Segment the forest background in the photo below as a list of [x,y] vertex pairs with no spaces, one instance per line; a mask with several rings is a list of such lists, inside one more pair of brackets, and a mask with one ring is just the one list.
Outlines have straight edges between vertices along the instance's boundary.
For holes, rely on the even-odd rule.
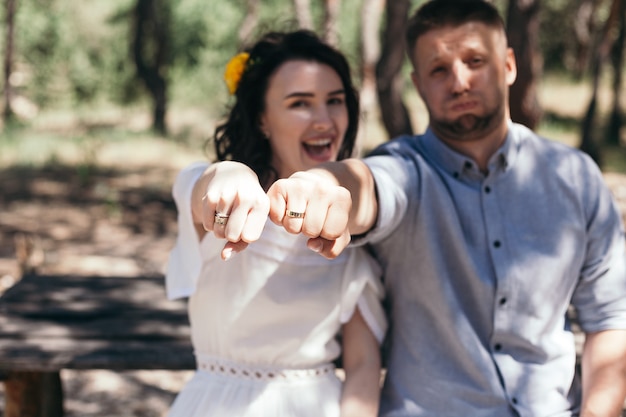
[[[14,162],[15,154],[27,155],[26,147],[36,148],[38,154],[52,160],[63,159],[68,139],[82,149],[84,159],[95,158],[101,148],[146,132],[200,149],[230,102],[221,77],[225,63],[247,41],[263,30],[302,27],[314,28],[347,54],[354,70],[355,80],[361,90],[364,121],[360,134],[366,147],[402,133],[423,131],[428,121],[411,84],[402,35],[408,14],[422,2],[415,0],[168,0],[89,0],[78,2],[66,0],[5,0],[4,36],[0,44],[3,58],[3,129],[0,138],[1,163]],[[620,145],[626,97],[623,85],[625,0],[495,0],[507,22],[509,39],[516,52],[520,73],[511,93],[512,118],[551,137],[582,147],[604,166],[607,158],[610,169],[615,165],[614,154],[622,155]],[[83,126],[85,134],[78,133],[55,135],[53,129],[66,122]],[[144,116],[150,119],[130,130],[124,128],[132,118]],[[610,152],[599,151],[607,144]]]
[[[101,275],[160,275],[176,233],[176,214],[169,190],[177,170],[191,161],[212,157],[207,141],[232,101],[222,79],[224,65],[247,41],[266,29],[313,28],[348,56],[362,100],[361,148],[363,152],[401,133],[422,132],[428,124],[426,112],[411,83],[404,48],[403,33],[407,17],[424,0],[0,0],[0,55],[2,59],[0,138],[0,292],[17,282],[24,271]],[[512,117],[545,136],[585,150],[600,164],[622,208],[626,213],[626,129],[623,124],[626,101],[624,74],[626,0],[493,0],[505,18],[520,72],[511,92]],[[190,372],[62,371],[67,416],[162,416]],[[0,385],[0,415],[4,393]]]

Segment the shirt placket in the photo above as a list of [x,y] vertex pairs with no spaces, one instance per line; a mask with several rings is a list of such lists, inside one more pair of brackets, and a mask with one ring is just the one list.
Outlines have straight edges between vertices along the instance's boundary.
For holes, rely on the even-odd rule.
[[483,211],[485,230],[488,241],[488,251],[496,282],[496,291],[493,301],[493,331],[490,341],[490,348],[495,362],[499,370],[504,383],[504,388],[512,409],[518,404],[518,398],[513,394],[514,387],[509,384],[506,377],[506,370],[501,368],[503,364],[499,359],[507,355],[507,340],[506,335],[510,333],[511,315],[510,305],[512,295],[511,284],[507,276],[507,266],[509,262],[510,250],[506,239],[505,226],[507,220],[504,213],[500,210],[499,200],[500,196],[494,180],[494,175],[490,175],[481,182],[481,202]]

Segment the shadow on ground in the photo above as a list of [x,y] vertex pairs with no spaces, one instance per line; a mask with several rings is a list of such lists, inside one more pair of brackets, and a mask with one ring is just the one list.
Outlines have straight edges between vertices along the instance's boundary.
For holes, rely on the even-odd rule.
[[[176,172],[173,168],[150,167],[119,169],[107,169],[85,166],[49,166],[42,169],[24,166],[0,169],[0,292],[13,284],[21,275],[17,258],[27,256],[26,261],[43,274],[116,275],[130,276],[158,274],[162,272],[176,233],[176,209],[171,197],[171,186]],[[190,371],[147,371],[117,372],[101,370],[85,371],[65,370],[61,373],[65,395],[65,416],[70,417],[108,417],[112,416],[157,417],[165,416],[168,408],[176,394],[191,375]],[[0,416],[4,408],[3,384],[0,383]]]
[[45,273],[63,273],[72,269],[75,273],[136,274],[161,272],[176,231],[176,210],[170,192],[175,171],[160,168],[102,169],[91,167],[52,166],[40,169],[24,166],[0,170],[0,212],[0,275],[15,275],[16,239],[26,239],[34,248],[30,259]]

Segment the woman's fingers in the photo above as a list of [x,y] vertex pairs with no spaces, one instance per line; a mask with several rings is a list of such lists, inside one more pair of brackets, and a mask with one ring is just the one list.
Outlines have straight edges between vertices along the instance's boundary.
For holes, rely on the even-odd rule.
[[277,180],[268,191],[270,203],[270,219],[275,223],[283,226],[289,233],[301,233],[311,238],[308,247],[328,258],[334,258],[348,245],[350,238],[348,227],[348,222],[351,205],[351,197],[349,192],[344,188],[323,180],[315,174],[303,173],[299,173],[287,179]]
[[217,238],[224,239],[234,243],[239,241],[250,242],[257,240],[260,236],[266,221],[269,209],[269,199],[258,182],[255,174],[247,171],[247,167],[243,170],[231,168],[227,171],[218,172],[213,178],[209,184],[202,202],[203,206],[203,226],[208,231],[212,231]]

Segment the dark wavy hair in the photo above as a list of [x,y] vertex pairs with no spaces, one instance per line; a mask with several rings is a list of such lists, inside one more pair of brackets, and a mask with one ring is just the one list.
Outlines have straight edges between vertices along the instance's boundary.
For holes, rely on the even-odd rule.
[[262,185],[267,186],[278,178],[277,172],[271,165],[272,154],[269,142],[260,130],[260,119],[265,107],[265,98],[270,78],[280,66],[286,62],[296,60],[315,61],[333,68],[341,79],[345,92],[348,120],[348,125],[343,142],[338,154],[338,160],[352,156],[358,128],[359,108],[358,94],[352,82],[349,64],[343,54],[323,41],[313,32],[306,30],[297,30],[289,32],[270,32],[265,34],[251,47],[244,50],[250,54],[248,64],[242,76],[235,94],[236,100],[225,121],[215,129],[214,142],[217,160],[230,160],[245,163],[257,174]]

